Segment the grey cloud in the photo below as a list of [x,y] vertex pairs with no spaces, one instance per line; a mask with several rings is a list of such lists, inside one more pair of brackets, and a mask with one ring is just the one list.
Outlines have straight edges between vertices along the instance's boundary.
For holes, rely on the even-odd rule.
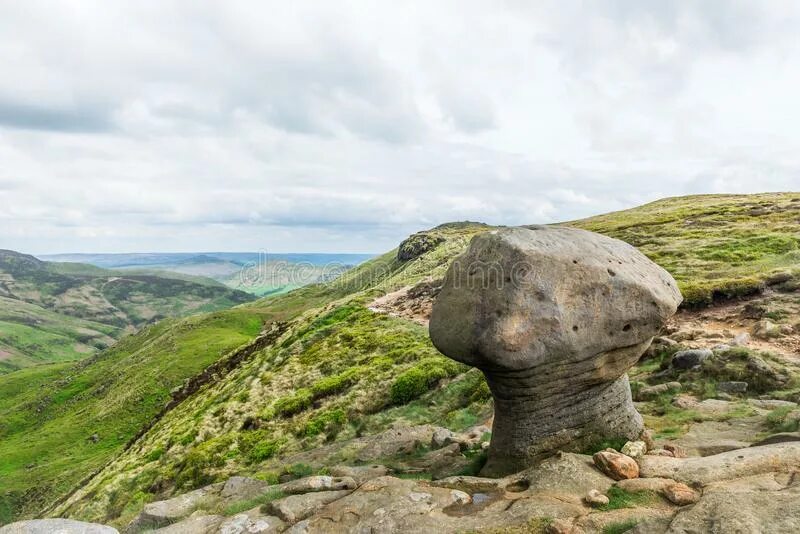
[[0,127],[61,132],[107,132],[113,128],[113,122],[109,112],[98,105],[87,105],[68,107],[56,107],[38,106],[9,99],[0,99]]

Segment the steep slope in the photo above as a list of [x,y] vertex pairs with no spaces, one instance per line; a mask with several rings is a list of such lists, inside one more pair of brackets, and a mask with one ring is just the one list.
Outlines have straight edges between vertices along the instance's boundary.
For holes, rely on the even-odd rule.
[[[232,368],[209,379],[199,389],[158,418],[151,428],[124,451],[123,443],[139,431],[132,426],[119,430],[124,439],[71,477],[72,482],[104,467],[65,501],[47,507],[48,512],[124,525],[146,502],[167,497],[236,473],[247,473],[270,479],[280,474],[293,455],[354,436],[375,433],[399,421],[416,423],[435,422],[457,430],[482,421],[491,414],[488,391],[481,376],[438,355],[428,340],[426,329],[413,321],[369,310],[376,298],[394,292],[429,297],[448,265],[474,234],[491,228],[474,224],[454,224],[415,234],[400,246],[400,258],[395,250],[364,264],[331,283],[308,287],[237,308],[234,313],[251,314],[266,322],[285,322],[277,340],[255,347]],[[800,193],[753,196],[691,197],[662,201],[628,211],[571,223],[631,241],[675,274],[687,294],[698,286],[700,298],[688,300],[693,305],[738,293],[724,289],[745,279],[752,282],[747,291],[760,290],[766,282],[789,292],[797,286],[797,226],[786,222],[799,219]],[[0,475],[0,486],[13,488],[7,499],[10,515],[31,514],[67,491],[68,483],[50,488],[60,468],[54,469],[47,479],[24,472],[24,465],[38,457],[31,454]],[[20,399],[15,410],[22,416],[17,433],[44,439],[34,408],[41,397]],[[722,259],[738,242],[751,247],[754,261],[734,266]],[[719,226],[729,213],[731,225],[703,235],[687,229],[687,220],[712,220]],[[139,420],[145,422],[161,411],[168,389],[160,389],[161,397]],[[134,349],[114,363],[121,368],[137,360]],[[31,502],[22,496],[34,489],[49,488],[45,495]],[[70,370],[71,376],[87,376],[94,362]],[[200,317],[193,330],[197,336],[207,328]],[[146,342],[145,332],[131,339],[132,346]],[[84,447],[76,437],[60,448]],[[46,396],[58,395],[63,387],[56,384]],[[161,335],[171,337],[174,326],[166,325]],[[7,439],[0,435],[0,457],[5,450]],[[765,240],[783,246],[756,247]],[[123,388],[116,377],[106,387]],[[755,202],[768,213],[753,212]],[[213,314],[222,319],[234,311]],[[0,425],[6,425],[6,415],[0,413]],[[256,332],[243,337],[250,343]],[[174,348],[186,342],[176,338]]]
[[248,294],[229,289],[213,280],[165,274],[125,273],[102,269],[88,265],[44,262],[30,256],[10,251],[0,251],[0,373],[31,365],[55,361],[80,359],[111,345],[115,339],[146,324],[160,319],[225,308],[253,300]]

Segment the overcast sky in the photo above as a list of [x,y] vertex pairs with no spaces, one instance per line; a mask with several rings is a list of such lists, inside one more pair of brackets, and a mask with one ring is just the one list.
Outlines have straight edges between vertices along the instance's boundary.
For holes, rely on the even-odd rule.
[[663,0],[474,2],[202,1],[0,1],[0,247],[33,253],[167,251],[256,251],[382,252],[395,246],[406,234],[444,222],[467,219],[499,224],[523,224],[562,221],[633,206],[666,196],[718,192],[800,190],[800,3],[793,0],[672,2]]

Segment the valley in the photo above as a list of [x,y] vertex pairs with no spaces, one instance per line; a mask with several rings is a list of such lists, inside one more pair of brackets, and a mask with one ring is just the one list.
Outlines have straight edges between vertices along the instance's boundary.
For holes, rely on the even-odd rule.
[[[347,271],[334,280],[187,318],[163,319],[78,363],[53,363],[16,371],[0,377],[0,521],[43,515],[56,515],[126,527],[149,504],[243,475],[264,482],[263,488],[342,465],[381,464],[401,478],[426,479],[477,474],[486,457],[481,445],[490,436],[493,410],[490,393],[481,373],[440,355],[428,339],[427,320],[444,271],[476,235],[493,229],[478,223],[451,223],[412,235],[397,248]],[[629,375],[634,397],[657,446],[678,446],[692,454],[742,447],[776,434],[799,430],[789,415],[800,399],[800,369],[798,362],[800,262],[800,194],[712,195],[666,199],[637,208],[564,224],[625,240],[672,273],[684,296],[683,307]],[[605,522],[654,517],[673,509],[657,499],[594,517],[601,530]],[[431,424],[459,435],[474,434],[468,446],[447,449],[431,446],[432,430]],[[684,370],[672,364],[677,352],[708,348],[707,364]],[[182,389],[215,361],[233,359],[188,390]],[[232,516],[253,500],[210,511]],[[746,391],[730,390],[732,382],[748,382]],[[112,335],[96,325],[97,335]]]

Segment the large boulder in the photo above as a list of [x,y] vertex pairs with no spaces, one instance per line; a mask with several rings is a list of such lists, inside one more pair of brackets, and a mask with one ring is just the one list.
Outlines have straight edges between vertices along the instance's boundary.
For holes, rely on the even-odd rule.
[[534,463],[560,449],[578,451],[599,440],[607,438],[637,439],[642,432],[642,420],[633,405],[626,371],[634,365],[667,320],[676,310],[682,298],[675,282],[667,272],[626,243],[584,230],[550,227],[504,228],[474,237],[467,252],[452,263],[432,311],[429,335],[441,353],[483,370],[495,401],[495,417],[488,461],[483,474],[498,475],[514,472]]

